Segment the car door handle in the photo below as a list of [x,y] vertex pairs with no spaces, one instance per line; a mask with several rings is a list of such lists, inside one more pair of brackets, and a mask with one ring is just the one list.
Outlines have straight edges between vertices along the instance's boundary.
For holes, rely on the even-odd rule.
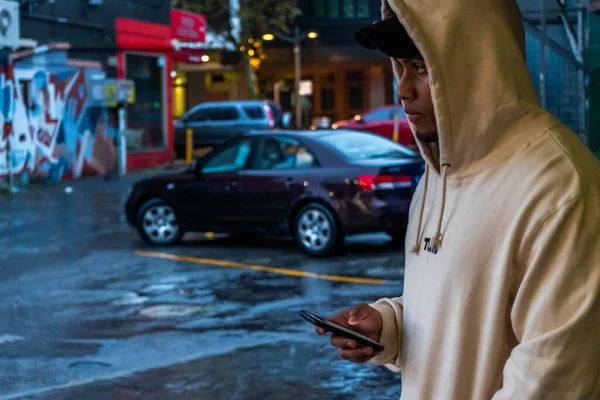
[[285,179],[284,180],[284,185],[287,189],[288,188],[292,186],[294,182],[293,178],[289,177]]

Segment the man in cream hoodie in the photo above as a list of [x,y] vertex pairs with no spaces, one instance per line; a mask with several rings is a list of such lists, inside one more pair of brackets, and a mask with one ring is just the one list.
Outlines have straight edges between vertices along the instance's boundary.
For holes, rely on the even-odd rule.
[[428,168],[414,196],[408,226],[404,292],[402,297],[381,299],[374,304],[357,306],[329,318],[381,342],[386,349],[378,355],[350,340],[333,335],[331,342],[346,360],[384,365],[403,374],[402,400],[600,400],[600,168],[597,160],[574,134],[540,107],[529,76],[525,57],[524,34],[519,8],[513,0],[383,0],[383,21],[360,30],[356,37],[363,46],[376,48],[390,56],[399,85],[398,94],[405,108]]

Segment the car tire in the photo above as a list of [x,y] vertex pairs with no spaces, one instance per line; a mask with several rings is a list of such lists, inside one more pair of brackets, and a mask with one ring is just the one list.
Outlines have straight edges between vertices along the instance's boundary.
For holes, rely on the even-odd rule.
[[328,207],[318,202],[312,202],[302,207],[295,216],[293,228],[293,235],[300,248],[306,253],[312,256],[320,256],[331,255],[343,245],[344,236],[334,215]]
[[172,207],[163,200],[158,198],[154,198],[145,202],[139,209],[136,225],[140,236],[146,243],[155,246],[167,246],[179,242],[183,236],[184,232],[179,225],[176,214]]

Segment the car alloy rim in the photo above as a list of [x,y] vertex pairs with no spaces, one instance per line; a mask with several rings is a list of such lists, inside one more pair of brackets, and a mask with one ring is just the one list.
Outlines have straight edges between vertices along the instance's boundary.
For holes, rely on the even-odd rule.
[[166,205],[154,205],[145,212],[143,219],[143,228],[145,232],[154,243],[167,243],[177,236],[179,231],[179,227],[177,223],[176,216],[172,208]]
[[300,218],[297,230],[304,247],[311,251],[319,251],[324,249],[330,242],[332,233],[331,228],[331,224],[327,216],[322,211],[315,209],[310,209],[303,213]]

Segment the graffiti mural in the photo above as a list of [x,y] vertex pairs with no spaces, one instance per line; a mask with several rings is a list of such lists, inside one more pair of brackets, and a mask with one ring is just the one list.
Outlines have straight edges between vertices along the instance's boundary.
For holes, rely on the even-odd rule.
[[56,182],[66,178],[77,178],[85,175],[98,174],[103,175],[115,171],[117,160],[115,119],[108,109],[93,102],[88,94],[90,83],[93,79],[103,78],[105,73],[96,69],[71,67],[65,64],[61,65],[25,62],[17,62],[0,74],[0,121],[4,127],[0,139],[0,179],[6,178],[10,170],[18,182],[25,183],[35,181]]

